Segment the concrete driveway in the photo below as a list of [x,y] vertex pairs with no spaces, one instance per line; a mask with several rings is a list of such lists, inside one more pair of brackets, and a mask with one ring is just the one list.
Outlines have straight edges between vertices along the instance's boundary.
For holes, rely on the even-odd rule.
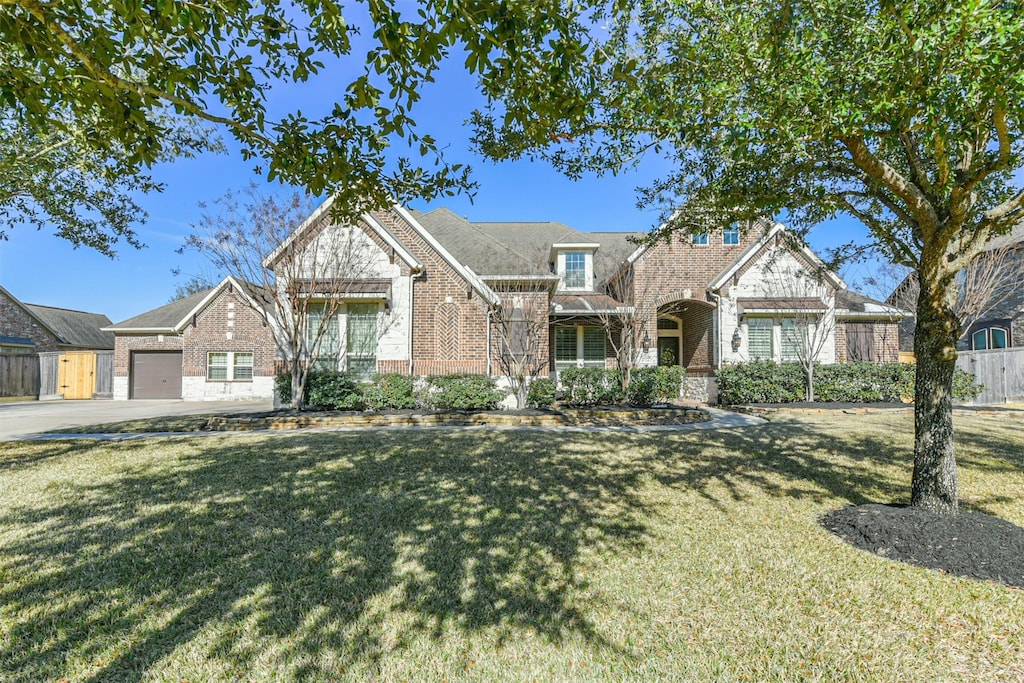
[[58,400],[0,404],[0,440],[13,440],[23,436],[65,428],[153,417],[196,414],[262,412],[274,409],[270,401],[194,401],[172,400],[134,400],[128,401],[94,400],[70,401]]

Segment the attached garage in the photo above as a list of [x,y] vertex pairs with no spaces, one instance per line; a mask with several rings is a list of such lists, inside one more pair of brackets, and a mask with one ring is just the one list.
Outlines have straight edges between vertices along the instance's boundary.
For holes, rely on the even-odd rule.
[[131,354],[131,399],[178,399],[182,397],[182,352],[160,352],[136,351]]

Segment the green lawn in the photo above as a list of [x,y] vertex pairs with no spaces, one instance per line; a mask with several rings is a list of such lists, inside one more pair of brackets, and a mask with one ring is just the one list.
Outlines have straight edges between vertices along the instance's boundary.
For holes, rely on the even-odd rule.
[[[1011,681],[1024,679],[1024,591],[945,575],[856,551],[817,526],[821,514],[848,503],[905,501],[909,494],[911,414],[778,416],[770,425],[743,430],[592,434],[512,431],[317,432],[148,439],[123,442],[57,441],[5,444],[0,457],[0,681],[156,681],[493,680]],[[956,416],[964,504],[1024,526],[1024,412]]]

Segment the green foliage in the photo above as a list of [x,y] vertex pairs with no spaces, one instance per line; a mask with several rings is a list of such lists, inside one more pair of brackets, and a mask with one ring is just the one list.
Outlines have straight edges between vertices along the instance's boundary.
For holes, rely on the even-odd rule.
[[454,375],[432,376],[427,378],[427,385],[420,396],[427,408],[439,410],[494,410],[507,395],[505,391],[498,389],[494,378],[481,375],[453,374]]
[[620,371],[601,368],[586,368],[568,368],[560,373],[559,379],[564,391],[564,401],[570,405],[579,406],[602,404],[612,404],[621,402],[625,398],[622,388],[622,376]]
[[363,397],[363,388],[355,378],[347,373],[335,371],[318,371],[309,373],[306,382],[306,387],[308,394],[307,405],[312,408],[326,410],[362,410],[365,405]]
[[[587,51],[587,3],[539,2],[483,2],[464,8],[443,0],[408,3],[328,0],[313,3],[265,2],[193,3],[176,0],[148,3],[101,0],[59,3],[31,1],[4,4],[0,14],[1,69],[0,100],[15,113],[28,140],[76,133],[69,151],[129,178],[128,191],[146,180],[144,171],[158,162],[204,148],[206,144],[179,147],[166,113],[216,125],[239,141],[243,157],[263,164],[269,179],[303,187],[316,196],[339,194],[337,214],[357,215],[363,209],[410,197],[429,199],[471,187],[465,166],[445,162],[442,151],[448,142],[418,130],[411,111],[442,62],[456,51],[486,94],[503,87],[566,94],[570,83],[587,81],[586,65],[573,58]],[[267,94],[271,89],[305,83],[318,76],[332,80],[337,102],[325,102],[319,119],[294,110],[277,118],[268,111]],[[107,232],[89,236],[82,243],[104,250],[118,234],[134,244],[134,236],[121,220]],[[550,104],[537,101],[533,109],[579,109],[583,104],[561,94]],[[81,215],[96,207],[71,193],[72,211]],[[0,160],[0,177],[31,179],[11,172],[6,152]]]
[[527,405],[539,408],[548,408],[556,401],[556,392],[557,386],[555,381],[549,378],[536,378],[531,381],[528,388],[527,397]]
[[415,408],[416,403],[415,380],[412,376],[393,373],[375,375],[371,384],[363,389],[363,398],[367,408],[374,410],[403,409]]
[[[864,362],[815,365],[815,396],[817,401],[862,403],[912,401],[914,395],[915,365],[899,363],[877,364]],[[727,405],[750,403],[785,403],[802,401],[804,397],[804,377],[802,367],[796,363],[754,362],[722,367],[716,373],[720,403]],[[958,369],[954,375],[953,398],[958,401],[968,401],[979,395],[982,389],[970,374]]]
[[275,390],[278,400],[285,405],[290,404],[292,387],[292,377],[290,372],[279,372],[275,377]]
[[631,374],[629,384],[626,389],[626,399],[629,403],[640,406],[647,406],[657,402],[655,383],[655,376],[652,368],[635,369]]

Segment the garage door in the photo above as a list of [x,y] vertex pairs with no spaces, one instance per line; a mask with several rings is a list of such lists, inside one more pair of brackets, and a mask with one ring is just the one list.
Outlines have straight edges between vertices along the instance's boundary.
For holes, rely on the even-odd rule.
[[135,399],[153,399],[182,398],[182,352],[133,352],[132,357],[132,388],[131,397]]

